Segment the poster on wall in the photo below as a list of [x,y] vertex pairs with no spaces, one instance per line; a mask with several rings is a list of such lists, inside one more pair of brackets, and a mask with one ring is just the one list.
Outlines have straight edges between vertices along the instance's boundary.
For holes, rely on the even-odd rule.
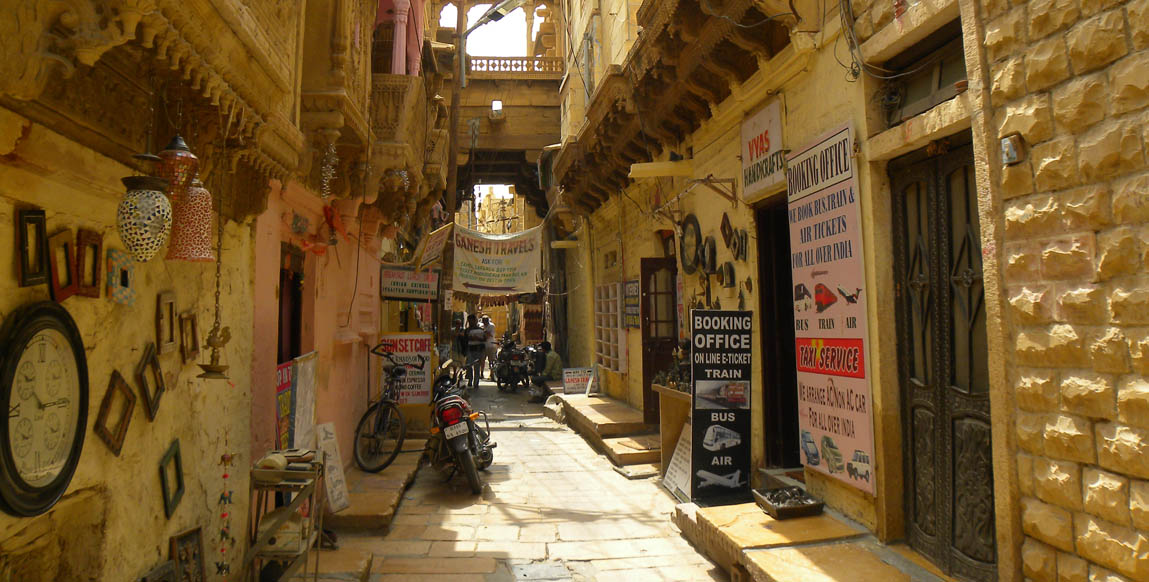
[[789,156],[787,173],[796,347],[796,359],[801,453],[805,466],[836,478],[863,491],[874,493],[872,407],[869,373],[866,367],[867,341],[866,290],[860,203],[853,171],[853,131],[848,123]]
[[692,499],[719,502],[726,498],[740,501],[748,494],[751,462],[751,408],[752,380],[751,371],[752,317],[750,311],[690,310],[691,326],[691,356],[693,387],[691,424],[692,430],[692,450],[691,477]]
[[293,362],[286,362],[278,365],[276,372],[276,448],[283,450],[291,448],[291,440],[293,428],[292,414],[294,407],[292,386],[293,382]]
[[640,285],[638,280],[633,280],[624,282],[623,315],[623,328],[640,328]]
[[541,227],[535,227],[519,233],[500,235],[485,234],[455,225],[453,238],[454,248],[454,279],[452,287],[455,291],[476,294],[533,293],[537,291],[537,283],[541,262]]
[[783,145],[782,134],[781,103],[779,99],[775,99],[755,114],[746,118],[741,125],[741,151],[743,186],[742,191],[743,199],[748,202],[756,201],[764,195],[778,190],[786,177],[786,153]]
[[432,334],[426,333],[389,333],[381,335],[380,342],[384,349],[394,354],[394,359],[399,362],[420,365],[420,355],[426,359],[422,370],[408,368],[405,376],[399,380],[398,404],[425,404],[430,402],[433,369],[431,363],[431,357],[435,346]]
[[295,407],[293,419],[292,447],[310,449],[315,446],[315,419],[317,388],[317,371],[318,353],[313,351],[293,359],[293,387]]
[[424,301],[431,301],[437,299],[438,294],[440,270],[436,269],[431,270],[417,271],[412,267],[383,265],[380,268],[380,297],[386,299]]

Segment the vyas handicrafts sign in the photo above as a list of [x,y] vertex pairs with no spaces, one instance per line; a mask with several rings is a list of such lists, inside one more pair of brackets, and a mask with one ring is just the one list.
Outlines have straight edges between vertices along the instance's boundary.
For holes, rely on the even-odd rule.
[[780,100],[776,99],[757,113],[745,119],[741,127],[741,152],[743,185],[742,194],[745,201],[752,202],[767,194],[777,190],[776,186],[784,183],[786,163],[782,139],[781,107]]

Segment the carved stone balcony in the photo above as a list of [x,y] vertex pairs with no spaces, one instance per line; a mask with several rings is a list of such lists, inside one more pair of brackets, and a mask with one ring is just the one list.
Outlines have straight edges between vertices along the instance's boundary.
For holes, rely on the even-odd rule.
[[563,75],[563,63],[561,58],[557,57],[479,57],[469,56],[468,61],[468,75],[473,79],[501,79],[524,80],[538,79],[543,80],[560,80]]
[[431,112],[426,95],[425,80],[419,76],[377,73],[373,75],[371,97],[372,104],[371,127],[374,137],[371,160],[372,173],[381,177],[378,206],[387,222],[395,222],[415,202],[422,198],[424,164],[428,133],[428,119]]

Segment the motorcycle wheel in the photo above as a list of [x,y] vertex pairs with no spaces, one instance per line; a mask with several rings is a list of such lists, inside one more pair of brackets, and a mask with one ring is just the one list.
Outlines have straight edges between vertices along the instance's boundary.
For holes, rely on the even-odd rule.
[[465,475],[470,486],[472,493],[478,495],[482,489],[482,484],[479,477],[474,458],[469,449],[457,453],[459,463],[461,467],[462,471]]
[[405,435],[405,421],[395,404],[388,402],[373,404],[361,418],[356,428],[354,448],[354,458],[358,467],[366,472],[376,473],[388,466],[399,455]]

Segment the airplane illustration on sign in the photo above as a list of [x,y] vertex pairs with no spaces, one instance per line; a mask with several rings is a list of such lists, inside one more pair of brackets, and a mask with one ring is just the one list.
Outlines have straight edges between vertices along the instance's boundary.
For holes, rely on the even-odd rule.
[[697,476],[703,480],[698,487],[704,487],[714,485],[720,485],[729,488],[739,488],[743,483],[740,477],[741,471],[737,470],[730,474],[724,476],[720,476],[704,470],[700,470],[696,472]]

